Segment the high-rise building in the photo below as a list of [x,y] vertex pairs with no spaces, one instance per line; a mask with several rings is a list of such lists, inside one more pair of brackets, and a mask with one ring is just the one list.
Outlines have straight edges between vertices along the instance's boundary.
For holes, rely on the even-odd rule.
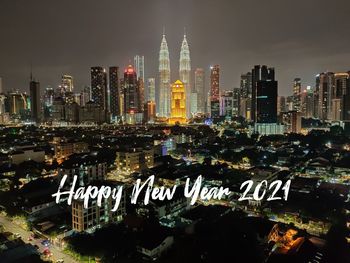
[[342,120],[348,122],[350,121],[350,71],[348,72],[349,76],[346,81],[346,85],[345,90],[342,96]]
[[303,116],[306,118],[311,118],[315,117],[314,106],[315,103],[314,98],[314,92],[311,86],[307,86],[305,90],[302,93],[302,108],[301,108]]
[[157,103],[158,105],[158,112],[160,117],[169,117],[170,115],[170,64],[169,53],[167,43],[164,32],[163,35],[160,48],[159,57],[159,99]]
[[301,111],[301,79],[299,78],[295,78],[293,82],[293,110],[298,112]]
[[117,116],[120,116],[120,111],[119,86],[119,67],[113,66],[114,67],[109,67],[109,80],[110,100],[110,112],[113,119],[115,120]]
[[130,65],[125,69],[124,74],[123,86],[124,92],[123,91],[124,97],[124,112],[127,113],[133,113],[138,112],[139,107],[138,88],[138,84],[136,70],[135,72],[134,68]]
[[220,97],[220,116],[227,116],[231,117],[235,115],[237,115],[237,109],[238,111],[237,105],[237,101],[234,100],[238,98],[234,96],[237,95],[237,90],[234,91],[236,92],[230,91],[223,91]]
[[277,123],[277,93],[278,95],[277,81],[275,81],[275,75],[274,68],[269,68],[265,66],[256,65],[252,71],[252,120],[257,123]]
[[283,96],[278,96],[277,101],[277,115],[281,115],[280,114],[287,111],[286,108],[286,98]]
[[183,84],[185,89],[186,98],[186,114],[187,118],[191,118],[191,105],[190,107],[191,101],[190,97],[191,95],[191,86],[190,84],[191,67],[190,55],[189,46],[186,38],[186,34],[184,34],[184,37],[182,42],[180,54],[179,69],[179,77]]
[[197,68],[195,71],[195,76],[194,89],[197,95],[197,112],[204,113],[206,112],[206,104],[205,106],[206,99],[205,82],[205,78],[204,69],[200,68]]
[[332,97],[334,90],[334,73],[330,72],[324,72],[326,73],[321,73],[316,76],[316,98],[318,103],[317,109],[317,113],[318,111],[317,117],[322,120],[330,120],[332,116]]
[[148,89],[147,90],[147,101],[151,101],[155,102],[155,78],[148,78],[147,85]]
[[252,76],[251,72],[249,72],[245,74],[241,74],[240,86],[240,90],[239,111],[239,115],[249,120],[251,119],[251,106],[252,86]]
[[149,102],[145,103],[144,112],[144,120],[147,122],[153,123],[155,119],[156,115],[156,106],[154,101],[147,101]]
[[97,66],[98,67],[92,67],[91,70],[91,98],[94,103],[95,104],[99,106],[101,110],[103,110],[106,115],[108,111],[108,107],[107,86],[107,74],[105,69],[101,67]]
[[220,113],[220,97],[219,86],[220,70],[219,65],[213,65],[215,66],[211,66],[210,83],[210,113],[211,117],[219,117]]
[[130,124],[139,123],[143,120],[143,104],[144,102],[142,97],[143,89],[142,91],[143,85],[141,82],[139,82],[143,80],[141,79],[138,80],[136,72],[131,64],[125,69],[124,73],[123,86],[122,84],[123,90],[124,100],[123,105],[124,109],[123,110],[125,117],[126,122]]
[[169,123],[173,124],[178,123],[186,123],[186,100],[185,87],[183,83],[179,80],[178,80],[172,85],[171,94],[171,118],[169,118]]
[[61,85],[62,91],[63,93],[68,92],[73,92],[74,87],[73,82],[73,77],[69,75],[63,75],[62,78]]
[[198,95],[194,90],[192,93],[191,91],[190,98],[191,102],[190,103],[190,108],[191,106],[190,110],[191,116],[196,114],[198,111]]
[[211,71],[210,80],[211,87],[210,85],[210,93],[211,101],[218,101],[219,99],[219,86],[220,70],[219,65],[215,65],[210,67]]
[[38,123],[40,122],[41,109],[40,96],[40,83],[36,81],[31,78],[30,83],[30,92],[31,118],[33,122]]
[[144,56],[136,55],[134,57],[134,66],[136,73],[138,77],[139,78],[143,80],[143,83],[145,80],[145,76],[144,71],[145,73],[144,66]]

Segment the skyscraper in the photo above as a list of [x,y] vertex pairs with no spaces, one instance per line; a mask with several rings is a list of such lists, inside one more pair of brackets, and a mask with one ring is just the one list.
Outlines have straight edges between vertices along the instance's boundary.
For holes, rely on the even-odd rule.
[[349,76],[346,81],[346,85],[345,90],[342,97],[343,97],[342,104],[342,120],[348,122],[350,121],[350,71],[348,72]]
[[178,123],[186,123],[186,100],[185,87],[183,83],[179,80],[178,80],[172,85],[171,92],[171,118],[169,118],[169,123],[173,124]]
[[31,118],[33,122],[38,123],[40,122],[40,114],[41,110],[40,97],[40,83],[32,79],[32,77],[31,76],[30,85],[30,92],[31,110]]
[[334,91],[334,73],[330,72],[324,72],[326,73],[321,73],[316,76],[316,99],[318,103],[317,104],[317,113],[318,111],[317,117],[322,120],[332,119],[332,95]]
[[191,106],[190,108],[191,100],[190,98],[191,94],[190,78],[191,70],[191,66],[190,55],[189,46],[187,42],[186,35],[184,33],[184,37],[182,42],[180,54],[179,69],[179,77],[183,84],[185,89],[186,99],[186,114],[187,118],[190,118],[191,114]]
[[167,43],[164,32],[163,35],[160,48],[159,57],[159,98],[158,102],[159,106],[158,105],[159,116],[164,117],[169,117],[170,115],[170,64],[169,53]]
[[249,120],[251,119],[251,110],[252,82],[252,76],[251,72],[249,72],[245,74],[241,74],[240,86],[240,90],[239,111],[239,115]]
[[91,70],[91,98],[93,102],[99,106],[101,110],[105,111],[106,115],[108,111],[107,92],[107,74],[105,69],[101,67],[92,67]]
[[256,65],[252,71],[252,120],[257,123],[277,123],[277,96],[278,92],[277,87],[277,81],[275,81],[275,75],[274,68],[269,68],[265,66]]
[[206,99],[205,84],[205,79],[204,70],[201,68],[197,68],[195,71],[195,84],[194,82],[195,91],[197,94],[197,111],[201,113],[205,113],[206,111],[205,103]]
[[119,67],[113,66],[109,68],[109,80],[110,100],[110,110],[112,118],[115,120],[117,116],[120,116],[120,112],[119,87]]
[[147,101],[151,101],[155,102],[155,78],[148,78],[147,85],[148,89],[147,90]]
[[219,117],[220,113],[220,103],[219,98],[220,100],[219,86],[220,70],[219,65],[215,65],[210,68],[211,69],[210,82],[210,113],[211,117]]
[[127,113],[134,113],[138,112],[139,106],[138,84],[136,71],[134,69],[130,64],[125,70],[124,73],[123,87],[124,91],[124,112]]
[[144,56],[136,55],[134,57],[134,66],[137,76],[143,80],[143,82],[145,81],[144,68]]
[[301,111],[301,79],[299,78],[295,78],[293,82],[293,110],[298,112]]
[[211,84],[210,88],[210,92],[211,100],[214,101],[218,101],[219,99],[219,84],[220,70],[219,65],[213,65],[215,66],[211,66],[210,84]]
[[63,75],[62,78],[61,85],[63,93],[68,92],[73,92],[74,85],[73,84],[73,77],[69,75]]

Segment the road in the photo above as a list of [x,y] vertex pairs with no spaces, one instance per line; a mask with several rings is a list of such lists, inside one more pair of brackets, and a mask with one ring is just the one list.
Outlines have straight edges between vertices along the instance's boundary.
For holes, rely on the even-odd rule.
[[[40,242],[44,239],[38,238],[40,239],[34,239],[31,241],[27,240],[31,237],[31,232],[24,229],[18,225],[14,223],[3,215],[0,215],[0,224],[4,226],[5,230],[14,233],[18,233],[21,237],[24,242],[29,243],[33,245],[37,245],[39,248],[39,252],[41,253],[43,252],[45,248]],[[54,262],[59,259],[63,259],[65,263],[74,263],[79,262],[75,260],[75,259],[68,255],[64,253],[58,248],[51,244],[49,249],[53,254],[53,255],[50,259]]]

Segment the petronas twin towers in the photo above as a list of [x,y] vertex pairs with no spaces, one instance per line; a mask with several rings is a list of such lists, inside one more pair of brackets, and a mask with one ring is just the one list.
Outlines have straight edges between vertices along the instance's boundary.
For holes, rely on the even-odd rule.
[[[171,99],[170,88],[171,84],[170,77],[170,63],[169,52],[165,34],[163,33],[160,49],[159,56],[159,117],[170,117],[170,97]],[[185,88],[186,100],[186,114],[187,118],[190,118],[190,96],[191,92],[190,83],[190,76],[191,70],[190,55],[189,46],[186,38],[186,34],[185,34],[182,42],[180,54],[179,69],[179,78],[183,83]]]

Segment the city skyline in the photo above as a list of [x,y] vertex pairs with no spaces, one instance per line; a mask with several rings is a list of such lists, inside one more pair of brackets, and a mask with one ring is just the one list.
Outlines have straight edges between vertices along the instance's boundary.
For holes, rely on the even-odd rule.
[[[74,19],[74,13],[79,11],[79,1],[71,5],[51,4],[49,9],[45,2],[27,3],[16,1],[3,1],[0,5],[0,28],[3,35],[0,69],[4,90],[26,90],[32,63],[34,77],[41,82],[41,90],[50,85],[55,88],[60,83],[60,75],[67,74],[74,76],[76,90],[89,84],[89,68],[95,66],[107,67],[115,65],[122,68],[129,64],[137,53],[145,56],[145,78],[157,76],[158,53],[163,27],[165,27],[173,69],[178,68],[178,59],[184,26],[191,49],[191,68],[204,68],[207,77],[210,65],[219,64],[222,70],[221,81],[221,90],[231,90],[239,85],[240,76],[256,64],[274,65],[276,69],[276,77],[279,81],[279,94],[284,95],[291,94],[294,78],[300,77],[304,88],[308,85],[315,86],[315,74],[326,71],[348,71],[347,59],[349,54],[347,50],[350,40],[342,31],[349,23],[345,16],[350,5],[344,1],[333,6],[335,10],[330,15],[330,19],[314,19],[309,15],[317,13],[319,17],[325,17],[327,10],[322,8],[324,1],[309,1],[298,8],[297,2],[280,4],[277,0],[267,3],[233,3],[229,1],[221,1],[214,4],[210,1],[187,1],[181,13],[181,22],[173,23],[182,4],[178,5],[169,2],[151,1],[144,3],[135,0],[131,3],[111,2],[105,5],[84,2],[84,13],[79,20]],[[125,15],[117,12],[126,9],[135,10],[143,23],[128,20]],[[125,37],[109,37],[111,32],[116,36],[124,35],[132,27],[135,33]],[[259,21],[260,28],[252,35],[243,33],[255,29]],[[65,19],[55,19],[61,12],[64,6]],[[15,19],[20,16],[27,21],[25,25]],[[174,69],[170,80],[175,82],[177,73]],[[91,40],[91,35],[107,41]],[[154,13],[154,17],[148,21],[147,16]],[[242,13],[250,13],[249,17],[242,17]],[[216,14],[211,14],[211,7]],[[323,36],[327,31],[327,39]],[[333,37],[338,40],[332,42]]]

